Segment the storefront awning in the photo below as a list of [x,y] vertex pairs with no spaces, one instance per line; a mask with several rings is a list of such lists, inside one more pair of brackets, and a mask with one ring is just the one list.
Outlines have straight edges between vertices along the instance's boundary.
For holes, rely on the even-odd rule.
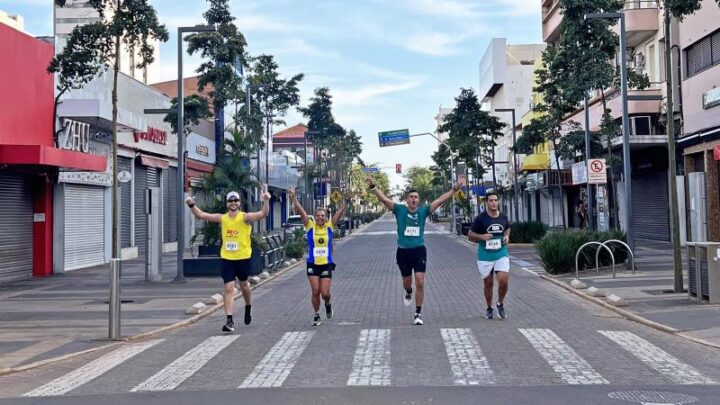
[[106,157],[93,155],[46,146],[38,145],[0,145],[0,164],[17,165],[31,165],[55,167],[83,171],[105,172],[107,163]]
[[550,158],[548,153],[539,153],[537,154],[532,154],[525,157],[522,162],[521,170],[546,170],[549,168]]
[[145,155],[140,155],[141,164],[145,166],[163,169],[167,169],[169,166],[169,161],[167,160]]
[[717,145],[713,147],[714,160],[719,161],[720,161],[720,145]]

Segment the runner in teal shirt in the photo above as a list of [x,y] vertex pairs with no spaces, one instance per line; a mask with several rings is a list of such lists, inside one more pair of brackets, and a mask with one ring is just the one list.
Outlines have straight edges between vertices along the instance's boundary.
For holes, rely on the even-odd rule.
[[432,214],[435,210],[452,197],[455,192],[461,189],[465,182],[465,177],[461,177],[451,190],[443,194],[431,203],[420,205],[420,198],[417,190],[409,190],[406,195],[406,204],[397,204],[384,195],[382,191],[373,184],[372,177],[368,175],[368,182],[369,188],[388,209],[392,211],[396,219],[397,227],[397,243],[396,260],[401,273],[404,288],[403,297],[405,306],[410,306],[412,302],[413,284],[413,272],[416,292],[415,300],[416,309],[412,324],[419,325],[424,324],[421,314],[421,310],[424,297],[424,284],[427,256],[427,251],[424,244],[425,223],[428,216]]

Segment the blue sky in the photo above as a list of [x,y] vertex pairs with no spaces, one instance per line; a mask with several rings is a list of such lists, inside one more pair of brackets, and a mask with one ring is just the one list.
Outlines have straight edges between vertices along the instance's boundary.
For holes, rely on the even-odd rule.
[[[411,145],[379,148],[377,131],[407,128],[413,133],[435,131],[434,117],[440,106],[452,107],[461,87],[478,88],[478,63],[492,37],[506,37],[510,44],[541,43],[540,0],[262,0],[252,1],[230,0],[237,24],[249,43],[249,52],[254,55],[265,53],[274,55],[285,75],[305,73],[305,79],[301,85],[302,103],[306,104],[314,88],[328,86],[334,99],[334,115],[339,123],[349,129],[355,129],[363,138],[363,160],[387,166],[394,185],[402,180],[394,174],[394,164],[429,166],[437,143],[430,137],[413,138]],[[24,16],[26,30],[33,35],[52,35],[52,0],[0,0],[0,10]],[[151,0],[161,20],[174,34],[177,26],[200,24],[208,3],[201,0]],[[172,33],[169,41],[161,46],[161,80],[176,79],[176,38]],[[185,57],[185,74],[190,76],[200,60]],[[292,112],[285,118],[290,126],[302,121],[299,114]]]

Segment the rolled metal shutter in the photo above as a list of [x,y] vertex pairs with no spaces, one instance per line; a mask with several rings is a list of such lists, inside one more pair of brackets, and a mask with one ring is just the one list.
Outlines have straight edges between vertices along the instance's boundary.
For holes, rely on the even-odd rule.
[[[199,207],[204,208],[206,207],[207,195],[205,189],[201,188],[194,188],[192,193],[195,202]],[[205,221],[199,219],[195,219],[195,227],[194,231],[198,231],[203,225]]]
[[31,278],[33,267],[33,208],[32,193],[27,178],[21,176],[9,174],[0,174],[0,195],[3,203],[0,212],[0,264],[0,283],[14,280]]
[[163,171],[163,215],[164,237],[164,243],[177,241],[177,221],[178,217],[177,208],[178,201],[177,168],[171,167]]
[[104,187],[96,187],[83,185],[65,184],[65,221],[64,226],[65,232],[64,247],[65,257],[64,266],[67,271],[103,264],[105,260],[105,216]]
[[[127,182],[125,183],[119,183],[121,196],[120,219],[121,227],[120,231],[121,243],[121,248],[126,248],[131,246],[131,218],[132,200],[131,195],[132,191],[131,182]],[[132,172],[131,168],[132,160],[128,158],[118,157],[118,170]]]
[[631,185],[632,187],[632,219],[635,238],[666,241],[670,241],[669,226],[669,203],[667,183],[667,173],[662,171],[654,171],[652,172],[646,172],[641,175],[633,176]]
[[135,177],[133,181],[135,182],[135,200],[134,204],[135,218],[135,243],[138,249],[138,254],[145,254],[147,234],[147,218],[145,212],[145,191],[147,187],[148,173],[146,166],[135,165]]

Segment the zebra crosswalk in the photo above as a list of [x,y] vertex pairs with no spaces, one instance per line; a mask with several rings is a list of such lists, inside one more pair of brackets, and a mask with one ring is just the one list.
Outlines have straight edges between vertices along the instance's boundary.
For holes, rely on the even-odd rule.
[[[591,363],[598,357],[587,360],[581,357],[583,342],[575,336],[542,328],[518,328],[507,333],[517,333],[517,350],[504,353],[505,358],[488,356],[497,345],[496,341],[479,339],[471,328],[441,328],[436,331],[423,329],[437,340],[438,349],[424,355],[433,357],[430,361],[437,366],[435,386],[494,385],[513,384],[502,377],[508,375],[507,367],[518,367],[511,373],[528,374],[528,368],[523,364],[544,364],[544,368],[528,367],[542,375],[546,384],[590,385],[601,384],[625,384],[628,377],[614,371],[610,373],[604,363],[594,367]],[[143,352],[162,349],[167,340],[157,339],[127,345],[107,353],[85,365],[24,394],[27,397],[43,397],[70,394],[81,386],[92,384],[102,376],[111,376],[116,366],[125,365],[139,371],[131,374],[130,392],[155,392],[182,389],[183,384],[199,376],[202,369],[212,360],[232,350],[244,340],[240,335],[210,337],[198,343],[175,359],[168,358],[168,363],[153,369],[142,363],[153,356],[138,356]],[[350,341],[347,334],[337,338],[345,338],[348,356],[339,356],[328,353],[322,360],[325,364],[314,364],[319,375],[345,370],[347,378],[343,380],[346,386],[391,386],[397,381],[393,367],[395,363],[393,340],[398,336],[406,337],[418,328],[405,328],[391,329],[357,329],[357,339]],[[717,384],[715,377],[707,375],[645,339],[629,331],[597,330],[592,335],[606,347],[612,347],[621,362],[635,361],[648,372],[656,373],[663,382],[674,384]],[[247,375],[231,376],[238,379],[232,386],[242,389],[283,387],[318,332],[316,328],[311,331],[289,331],[281,336]],[[352,363],[345,366],[337,365],[337,359],[349,359],[352,352]],[[322,335],[332,334],[334,330],[324,329]],[[503,372],[497,374],[493,368]]]

